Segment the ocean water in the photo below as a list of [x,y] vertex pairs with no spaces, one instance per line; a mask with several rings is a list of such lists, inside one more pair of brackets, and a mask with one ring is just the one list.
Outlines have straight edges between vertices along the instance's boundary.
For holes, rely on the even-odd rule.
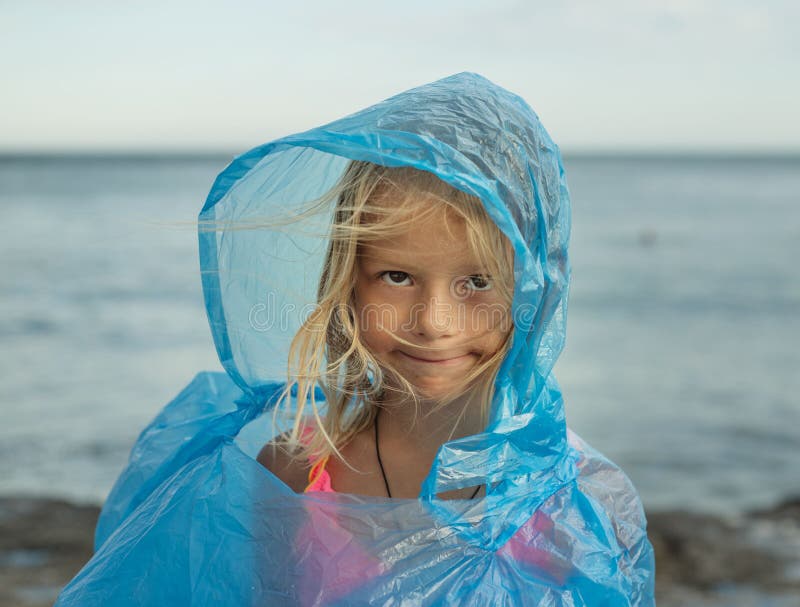
[[[800,198],[800,158],[566,156],[566,168],[573,200],[572,283],[566,349],[555,369],[565,395],[569,425],[626,470],[649,508],[680,508],[727,513],[768,505],[800,492]],[[142,428],[200,369],[220,369],[206,323],[199,278],[194,221],[214,177],[230,159],[223,156],[198,158],[0,157],[0,256],[0,420],[0,494],[55,495],[86,502],[104,499]]]

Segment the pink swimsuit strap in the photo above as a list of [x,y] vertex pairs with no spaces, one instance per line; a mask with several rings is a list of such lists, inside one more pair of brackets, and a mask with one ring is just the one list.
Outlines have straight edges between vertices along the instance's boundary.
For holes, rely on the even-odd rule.
[[[316,461],[309,461],[312,465],[308,477],[308,484],[303,493],[314,492],[335,492],[332,487],[330,475],[326,468],[329,458],[327,456]],[[306,426],[301,435],[300,440],[305,444],[309,443],[314,429],[310,426]]]

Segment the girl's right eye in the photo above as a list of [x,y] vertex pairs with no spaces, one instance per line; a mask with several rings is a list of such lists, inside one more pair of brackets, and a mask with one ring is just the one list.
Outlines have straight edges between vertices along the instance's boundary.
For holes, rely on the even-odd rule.
[[386,271],[381,274],[380,278],[386,283],[393,286],[410,286],[411,282],[410,276],[406,272],[398,271]]

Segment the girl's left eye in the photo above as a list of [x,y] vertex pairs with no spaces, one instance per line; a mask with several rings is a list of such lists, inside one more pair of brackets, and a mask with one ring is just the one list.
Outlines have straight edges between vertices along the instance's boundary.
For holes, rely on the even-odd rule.
[[477,291],[489,291],[492,287],[492,282],[489,276],[483,275],[471,275],[466,278],[466,285],[470,290]]
[[398,271],[385,271],[380,276],[381,280],[386,283],[393,286],[410,286],[411,282],[410,276],[406,272]]

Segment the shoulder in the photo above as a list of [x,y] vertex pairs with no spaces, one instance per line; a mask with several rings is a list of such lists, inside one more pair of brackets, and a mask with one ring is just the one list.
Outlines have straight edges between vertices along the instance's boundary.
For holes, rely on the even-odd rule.
[[262,447],[257,457],[257,461],[297,493],[302,493],[308,484],[308,474],[311,466],[308,462],[299,458],[298,449],[289,445],[286,439],[287,435],[283,434],[278,436]]
[[605,513],[620,543],[631,551],[636,544],[646,541],[646,520],[642,504],[638,494],[629,478],[619,467],[589,445],[570,430],[568,436],[569,444],[577,453],[578,487],[583,494],[592,499]]

